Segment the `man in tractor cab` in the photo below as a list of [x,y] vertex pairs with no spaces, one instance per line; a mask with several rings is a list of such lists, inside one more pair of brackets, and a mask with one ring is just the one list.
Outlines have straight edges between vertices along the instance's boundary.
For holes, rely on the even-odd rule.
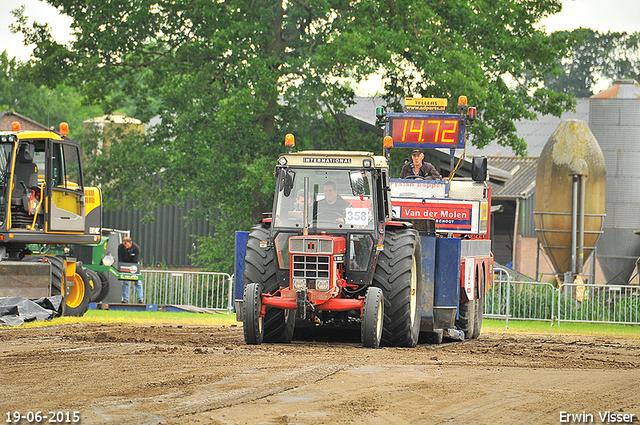
[[399,177],[401,179],[415,179],[432,180],[441,179],[440,175],[433,165],[424,161],[424,154],[421,150],[416,148],[417,149],[413,149],[411,157],[412,161],[404,164]]
[[344,199],[338,194],[336,181],[328,180],[323,185],[323,191],[325,198],[314,203],[313,212],[313,216],[314,220],[327,221],[345,222],[346,208],[352,207],[352,204]]

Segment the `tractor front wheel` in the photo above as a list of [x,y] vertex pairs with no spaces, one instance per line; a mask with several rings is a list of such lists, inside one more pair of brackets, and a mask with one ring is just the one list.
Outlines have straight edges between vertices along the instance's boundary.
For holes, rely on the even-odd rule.
[[258,283],[250,283],[245,286],[243,297],[244,312],[243,327],[245,343],[253,345],[259,345],[262,343],[264,335],[263,319],[260,315],[262,307],[262,285]]
[[364,347],[369,348],[378,348],[380,344],[382,333],[384,317],[384,307],[383,294],[381,288],[369,287],[365,296],[362,314],[361,333],[361,340]]
[[[276,256],[270,240],[268,228],[262,225],[256,225],[251,230],[248,240],[245,262],[244,282],[246,286],[252,283],[260,283],[263,293],[275,293],[279,287],[276,277]],[[264,317],[264,342],[273,343],[288,343],[292,341],[295,325],[295,311],[285,310],[267,305]],[[267,241],[266,248],[260,245]]]

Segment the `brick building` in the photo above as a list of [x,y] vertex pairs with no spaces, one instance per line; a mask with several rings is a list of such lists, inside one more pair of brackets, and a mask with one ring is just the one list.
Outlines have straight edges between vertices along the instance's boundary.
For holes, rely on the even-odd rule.
[[16,112],[10,111],[5,111],[0,114],[0,130],[12,130],[12,122],[19,122],[21,130],[45,130],[49,129],[46,126],[35,121]]

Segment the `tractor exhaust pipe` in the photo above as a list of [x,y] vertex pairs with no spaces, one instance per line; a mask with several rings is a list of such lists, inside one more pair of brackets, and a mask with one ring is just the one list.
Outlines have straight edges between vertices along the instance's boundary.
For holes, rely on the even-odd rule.
[[309,176],[304,177],[304,195],[303,218],[303,235],[306,236],[308,235],[308,231],[309,201]]

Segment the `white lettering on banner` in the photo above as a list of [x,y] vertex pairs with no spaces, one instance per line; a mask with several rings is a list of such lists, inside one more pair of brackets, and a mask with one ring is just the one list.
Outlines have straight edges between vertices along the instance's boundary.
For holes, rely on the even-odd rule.
[[444,187],[446,185],[443,183],[423,183],[403,182],[391,182],[390,185],[392,188],[395,187],[428,188],[428,189]]
[[460,210],[438,209],[439,210],[425,208],[402,206],[402,217],[411,218],[424,218],[448,220],[469,220],[470,218],[468,210]]

